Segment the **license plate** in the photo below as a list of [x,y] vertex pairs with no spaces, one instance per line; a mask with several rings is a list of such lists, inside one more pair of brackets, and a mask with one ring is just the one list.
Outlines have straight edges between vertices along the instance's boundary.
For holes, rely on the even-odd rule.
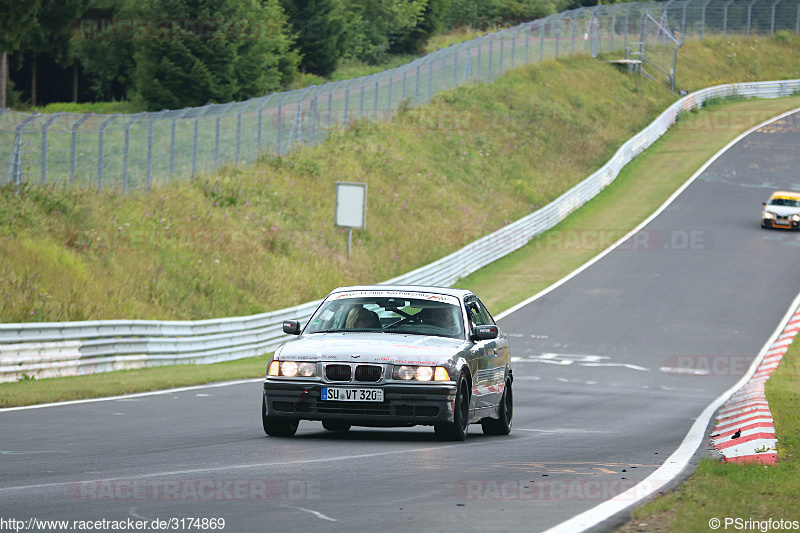
[[322,390],[322,401],[342,401],[365,402],[383,402],[383,390],[370,388],[334,388],[324,387]]

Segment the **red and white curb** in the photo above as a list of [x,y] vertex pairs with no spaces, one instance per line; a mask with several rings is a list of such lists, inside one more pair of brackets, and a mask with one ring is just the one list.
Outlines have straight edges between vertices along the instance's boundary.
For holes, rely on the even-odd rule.
[[750,380],[725,403],[718,413],[717,425],[712,435],[712,443],[723,456],[725,462],[756,462],[766,464],[775,464],[778,459],[774,424],[765,393],[765,384],[779,364],[800,329],[800,307],[798,307],[777,339],[770,347]]

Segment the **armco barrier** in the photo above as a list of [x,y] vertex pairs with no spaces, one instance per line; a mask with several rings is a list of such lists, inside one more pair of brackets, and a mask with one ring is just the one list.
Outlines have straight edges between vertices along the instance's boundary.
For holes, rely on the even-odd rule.
[[[258,355],[274,350],[286,337],[282,332],[282,321],[291,318],[306,321],[320,301],[314,301],[297,306],[259,315],[198,321],[160,321],[128,320],[46,323],[0,324],[0,381],[14,381],[27,376],[46,377],[83,374],[119,369],[182,363],[209,363]],[[383,283],[390,284],[446,286],[525,245],[532,237],[551,228],[596,195],[616,178],[623,166],[656,141],[675,121],[680,112],[700,107],[706,100],[733,96],[768,98],[785,97],[800,92],[800,79],[715,86],[695,92],[674,103],[646,128],[626,142],[602,168],[543,208],[435,262]]]

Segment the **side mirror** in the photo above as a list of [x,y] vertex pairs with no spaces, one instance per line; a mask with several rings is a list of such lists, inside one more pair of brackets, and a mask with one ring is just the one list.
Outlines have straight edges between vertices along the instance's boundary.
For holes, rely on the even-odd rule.
[[499,331],[496,325],[480,325],[476,327],[474,338],[477,340],[489,340],[497,338],[499,334]]
[[283,323],[283,332],[287,334],[294,335],[299,335],[301,330],[300,322],[296,320],[284,320]]

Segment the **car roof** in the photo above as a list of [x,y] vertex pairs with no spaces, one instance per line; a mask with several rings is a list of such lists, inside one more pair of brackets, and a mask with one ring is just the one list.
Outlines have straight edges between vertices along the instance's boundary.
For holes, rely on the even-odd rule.
[[772,194],[771,198],[790,199],[796,200],[800,200],[800,193],[796,192],[786,191],[777,191]]
[[331,294],[340,292],[363,291],[394,291],[421,292],[448,295],[461,299],[474,295],[474,292],[464,289],[422,285],[359,285],[357,286],[350,286],[340,287],[331,291]]

